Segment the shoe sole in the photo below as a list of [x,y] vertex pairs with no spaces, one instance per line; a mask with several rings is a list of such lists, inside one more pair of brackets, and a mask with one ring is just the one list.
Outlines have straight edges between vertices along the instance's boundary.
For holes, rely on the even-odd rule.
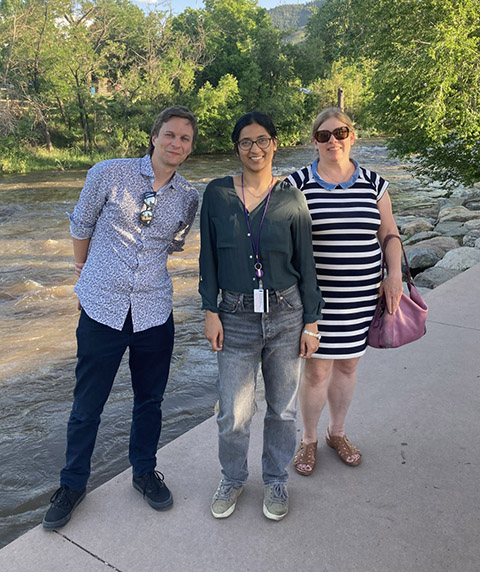
[[282,520],[288,513],[288,507],[287,510],[284,514],[280,515],[275,514],[270,512],[267,508],[265,504],[263,504],[263,512],[264,516],[271,520],[278,521]]
[[211,508],[211,512],[214,518],[218,519],[225,518],[229,517],[235,511],[237,502],[239,498],[243,491],[243,486],[234,504],[228,509],[224,512],[222,513],[215,513],[213,509],[214,508]]
[[67,516],[62,519],[53,522],[49,522],[45,520],[45,516],[42,522],[42,525],[45,530],[54,530],[62,527],[68,523],[74,511],[80,502],[84,499],[86,495],[86,490],[81,497],[77,500],[73,507],[71,511]]
[[143,489],[138,485],[134,482],[132,482],[133,488],[137,490],[138,492],[142,494],[149,505],[154,509],[158,511],[163,511],[168,509],[172,507],[173,503],[173,497],[170,491],[169,494],[169,498],[162,502],[157,502],[153,501],[146,496],[145,495]]

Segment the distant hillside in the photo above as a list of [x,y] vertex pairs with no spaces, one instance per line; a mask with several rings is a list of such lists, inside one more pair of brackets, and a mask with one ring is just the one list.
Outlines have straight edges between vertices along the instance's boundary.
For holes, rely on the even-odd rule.
[[295,31],[304,28],[312,12],[312,8],[322,6],[325,2],[325,0],[316,0],[303,4],[286,4],[278,6],[268,10],[268,13],[272,21],[274,27],[282,31],[291,30]]

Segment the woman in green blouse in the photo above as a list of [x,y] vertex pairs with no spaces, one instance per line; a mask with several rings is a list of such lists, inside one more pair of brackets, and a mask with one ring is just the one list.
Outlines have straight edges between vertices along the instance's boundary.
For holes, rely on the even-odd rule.
[[232,141],[243,168],[240,174],[211,181],[205,190],[201,212],[200,292],[202,299],[202,308],[206,311],[205,334],[218,358],[219,413],[217,419],[219,431],[219,456],[223,477],[212,500],[211,510],[214,517],[225,518],[232,514],[248,477],[247,461],[250,423],[255,410],[255,378],[260,361],[264,380],[267,409],[264,422],[264,443],[262,461],[264,489],[263,513],[268,518],[279,521],[288,513],[287,466],[294,454],[296,441],[295,404],[302,358],[309,358],[318,347],[317,320],[321,318],[322,297],[317,285],[311,238],[311,219],[303,193],[285,182],[279,182],[272,173],[272,162],[277,146],[276,130],[269,116],[261,112],[253,111],[242,116],[237,122],[232,134]]

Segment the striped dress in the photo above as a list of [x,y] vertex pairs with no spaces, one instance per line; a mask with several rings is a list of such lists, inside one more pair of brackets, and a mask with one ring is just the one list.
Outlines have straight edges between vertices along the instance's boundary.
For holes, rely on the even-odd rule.
[[381,274],[381,250],[376,236],[381,223],[377,203],[386,191],[388,183],[376,173],[360,167],[354,162],[356,169],[351,179],[338,185],[326,182],[318,176],[316,162],[291,174],[286,180],[304,192],[312,218],[312,237],[318,284],[321,290],[325,303],[322,313],[323,319],[318,322],[318,329],[322,336],[319,349],[312,357],[331,359],[344,359],[362,356],[366,350],[368,329],[375,309]]

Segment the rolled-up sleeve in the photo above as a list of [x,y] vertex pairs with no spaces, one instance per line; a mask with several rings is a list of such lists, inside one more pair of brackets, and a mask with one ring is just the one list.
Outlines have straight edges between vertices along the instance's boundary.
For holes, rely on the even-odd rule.
[[87,239],[92,237],[99,216],[105,204],[107,197],[107,188],[104,182],[104,172],[103,163],[99,163],[90,169],[87,174],[85,184],[82,190],[77,204],[72,214],[67,213],[70,220],[70,230],[72,237],[81,240]]

